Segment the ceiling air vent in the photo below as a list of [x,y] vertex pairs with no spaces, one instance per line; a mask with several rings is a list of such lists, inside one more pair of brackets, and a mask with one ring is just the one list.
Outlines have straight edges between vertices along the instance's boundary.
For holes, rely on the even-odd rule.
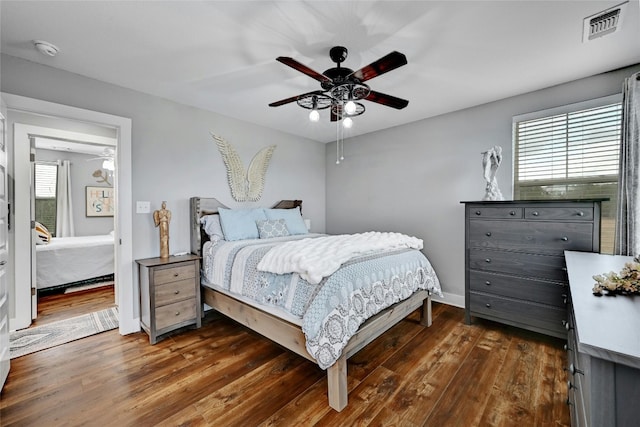
[[583,42],[587,42],[596,38],[611,34],[617,31],[621,28],[623,14],[628,2],[626,2],[584,19],[583,30]]

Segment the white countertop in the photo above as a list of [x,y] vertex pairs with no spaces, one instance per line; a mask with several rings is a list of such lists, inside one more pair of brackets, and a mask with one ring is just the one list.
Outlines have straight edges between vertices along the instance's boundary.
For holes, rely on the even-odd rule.
[[565,256],[575,319],[575,326],[578,338],[578,350],[592,356],[640,369],[640,295],[594,296],[592,290],[596,282],[592,276],[612,272],[619,273],[626,263],[633,261],[633,257],[570,251],[565,251]]

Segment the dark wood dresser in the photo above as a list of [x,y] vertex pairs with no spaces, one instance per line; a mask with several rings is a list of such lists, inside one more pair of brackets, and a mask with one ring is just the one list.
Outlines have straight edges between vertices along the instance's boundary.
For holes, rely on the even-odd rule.
[[469,325],[472,316],[484,318],[556,337],[567,338],[567,332],[564,325],[567,319],[568,281],[564,256],[564,250],[598,252],[600,235],[600,201],[561,200],[557,201],[532,201],[464,202],[466,230],[465,235],[466,267],[465,300],[465,320]]

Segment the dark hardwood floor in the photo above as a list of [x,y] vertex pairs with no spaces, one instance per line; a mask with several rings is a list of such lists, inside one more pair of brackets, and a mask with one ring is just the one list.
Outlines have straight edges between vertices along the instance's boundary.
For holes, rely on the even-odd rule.
[[67,294],[59,293],[45,295],[38,298],[38,315],[32,326],[36,326],[46,324],[51,322],[101,310],[115,306],[115,296],[113,282],[108,282],[110,285],[95,288],[91,289],[78,291]]
[[464,325],[462,309],[434,303],[432,328],[423,328],[419,323],[415,312],[358,353],[348,364],[349,405],[339,414],[327,405],[325,371],[226,318],[210,314],[205,317],[202,328],[183,330],[152,346],[143,332],[122,337],[114,330],[12,360],[10,374],[1,396],[0,421],[1,426],[89,425],[130,426],[179,425],[188,426],[246,426],[269,425],[294,426],[324,425],[331,426],[564,426],[570,425],[564,367],[566,361],[562,341],[481,320],[471,325]]

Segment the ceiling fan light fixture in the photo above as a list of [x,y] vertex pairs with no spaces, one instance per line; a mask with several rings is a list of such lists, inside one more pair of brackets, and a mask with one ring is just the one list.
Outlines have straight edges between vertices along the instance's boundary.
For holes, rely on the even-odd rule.
[[352,128],[353,124],[353,120],[349,117],[347,117],[343,119],[343,127],[348,129]]
[[312,122],[318,122],[320,118],[320,115],[317,109],[314,109],[310,111],[309,116],[309,120]]
[[349,115],[351,115],[355,113],[356,111],[356,104],[354,101],[350,100],[345,104],[344,109],[345,113]]

